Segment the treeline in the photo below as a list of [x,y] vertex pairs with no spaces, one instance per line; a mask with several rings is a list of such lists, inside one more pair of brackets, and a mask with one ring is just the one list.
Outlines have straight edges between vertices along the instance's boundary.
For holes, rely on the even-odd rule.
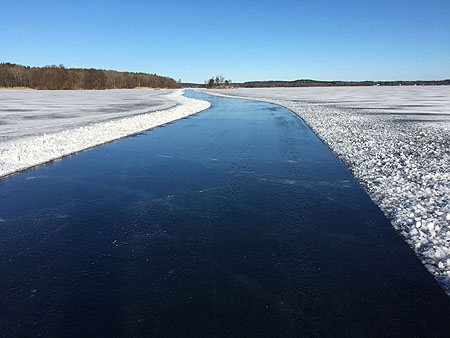
[[224,78],[219,76],[219,83],[216,82],[217,76],[216,79],[212,78],[204,82],[204,84],[192,83],[182,83],[182,87],[199,88],[203,87],[210,88],[259,88],[282,87],[322,87],[345,86],[411,86],[418,85],[416,86],[439,85],[450,85],[450,79],[442,80],[435,80],[425,81],[421,80],[415,81],[319,81],[306,79],[291,81],[253,81],[241,83],[232,83],[231,80],[221,82],[220,79]]
[[240,83],[235,83],[231,85],[235,87],[253,88],[276,87],[321,87],[344,86],[374,86],[378,85],[383,86],[396,86],[403,85],[407,86],[418,85],[450,85],[450,80],[422,81],[320,81],[305,79],[300,80],[290,81],[255,81]]
[[32,67],[9,63],[0,63],[0,87],[26,87],[35,89],[52,90],[87,89],[111,89],[144,87],[159,88],[178,88],[182,86],[173,79],[153,74],[125,72],[121,72],[110,70],[71,68],[66,68],[62,65],[57,66],[53,65],[42,67]]

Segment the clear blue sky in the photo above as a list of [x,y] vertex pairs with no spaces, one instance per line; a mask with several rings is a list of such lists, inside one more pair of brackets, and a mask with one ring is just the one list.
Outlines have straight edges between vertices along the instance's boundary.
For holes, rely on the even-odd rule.
[[235,81],[309,78],[323,80],[348,80],[443,79],[450,78],[450,0],[385,0],[233,1],[196,0],[192,1],[94,1],[35,1],[7,0],[1,2],[0,39],[0,62],[11,62],[35,66],[61,63],[68,67],[90,67],[154,73],[165,75],[188,82],[202,82],[212,75],[220,74]]

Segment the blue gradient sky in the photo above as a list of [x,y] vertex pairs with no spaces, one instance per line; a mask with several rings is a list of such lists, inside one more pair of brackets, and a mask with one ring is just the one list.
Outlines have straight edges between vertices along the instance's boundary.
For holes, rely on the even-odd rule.
[[450,78],[450,0],[386,0],[332,1],[328,0],[292,1],[115,1],[7,1],[1,3],[0,38],[0,62],[11,62],[35,66],[61,63],[68,67],[88,67],[157,73],[190,82],[202,82],[212,75],[221,74],[235,82],[254,80],[311,78],[321,80],[390,80],[441,79]]

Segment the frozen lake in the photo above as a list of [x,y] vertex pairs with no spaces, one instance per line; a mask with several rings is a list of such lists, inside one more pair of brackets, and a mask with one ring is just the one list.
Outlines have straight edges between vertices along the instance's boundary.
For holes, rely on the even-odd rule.
[[450,126],[450,86],[395,86],[391,87],[381,86],[371,87],[319,87],[297,88],[262,88],[248,89],[244,88],[231,90],[213,90],[219,93],[244,97],[251,97],[298,102],[305,102],[316,105],[348,109],[360,114],[385,115],[381,118],[408,121],[418,121],[426,123],[435,123]]
[[174,106],[178,103],[167,95],[177,90],[150,90],[146,89],[140,90],[135,89],[131,90],[123,89],[119,90],[58,90],[53,91],[47,90],[42,91],[34,90],[0,90],[0,143],[20,138],[58,132],[104,121],[136,115],[169,108]]
[[168,125],[92,149],[0,180],[0,326],[7,337],[41,336],[50,337],[131,337],[143,336],[166,337],[293,337],[449,337],[450,300],[345,167],[298,117],[287,109],[267,103],[222,98],[189,92],[189,96],[208,100],[213,104],[210,109]]
[[146,90],[62,91],[5,90],[0,92],[0,177],[53,160],[108,142],[153,128],[198,112],[209,107],[209,102],[192,99],[182,96],[183,90]]
[[215,90],[210,92],[268,101],[285,106],[298,114],[348,167],[364,187],[372,199],[389,218],[396,229],[412,248],[428,269],[436,278],[450,295],[450,86],[384,87],[370,87],[292,88],[239,89],[231,90]]

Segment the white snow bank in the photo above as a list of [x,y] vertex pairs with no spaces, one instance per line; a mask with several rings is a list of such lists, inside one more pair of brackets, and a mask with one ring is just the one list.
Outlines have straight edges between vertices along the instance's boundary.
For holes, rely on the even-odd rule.
[[[208,108],[211,104],[205,101],[189,98],[182,96],[183,90],[177,90],[165,94],[165,98],[173,107],[165,110],[161,110],[96,123],[91,123],[80,127],[60,130],[64,126],[57,126],[59,131],[52,133],[18,138],[14,137],[0,143],[0,177],[31,167],[92,147],[158,126],[193,114]],[[20,95],[28,95],[24,93]]]
[[372,199],[388,217],[395,228],[414,250],[430,272],[440,281],[447,293],[450,294],[450,86],[434,87],[368,87],[243,89],[215,91],[205,91],[212,94],[224,94],[270,102],[284,106],[298,114],[329,147],[349,168],[369,194]]

